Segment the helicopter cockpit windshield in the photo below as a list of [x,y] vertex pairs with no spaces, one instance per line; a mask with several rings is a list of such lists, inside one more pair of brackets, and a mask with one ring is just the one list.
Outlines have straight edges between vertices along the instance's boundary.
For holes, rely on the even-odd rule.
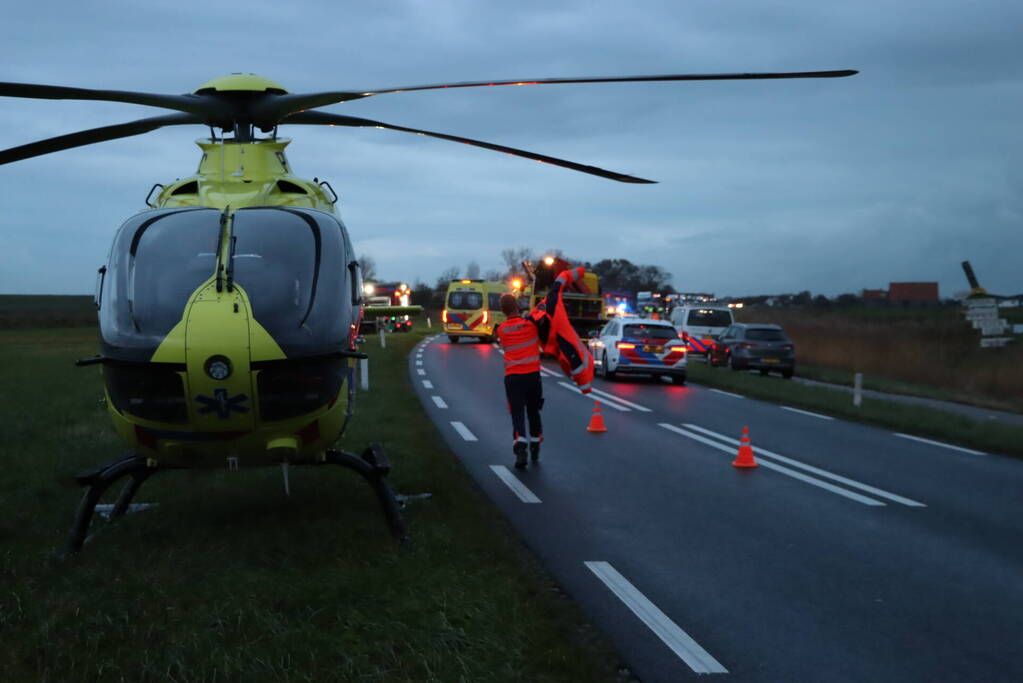
[[258,207],[238,210],[234,215],[232,230],[233,244],[229,267],[230,276],[248,295],[255,319],[266,329],[289,357],[325,354],[345,349],[352,308],[350,286],[346,286],[349,247],[342,225],[335,217],[322,211],[279,207]]
[[[239,286],[246,294],[255,318],[269,333],[289,358],[327,354],[347,349],[352,313],[350,245],[342,223],[335,217],[322,211],[273,207],[238,209],[231,222],[229,258],[225,268],[223,287]],[[189,208],[145,212],[128,220],[120,229],[112,248],[99,301],[104,356],[125,361],[148,361],[171,330],[181,321],[193,293],[217,274],[222,214],[215,209]]]
[[187,302],[198,287],[214,274],[220,229],[220,212],[214,209],[188,208],[146,212],[129,219],[120,229],[112,246],[100,300],[100,322],[105,356],[122,360],[147,361],[166,336],[181,319]]

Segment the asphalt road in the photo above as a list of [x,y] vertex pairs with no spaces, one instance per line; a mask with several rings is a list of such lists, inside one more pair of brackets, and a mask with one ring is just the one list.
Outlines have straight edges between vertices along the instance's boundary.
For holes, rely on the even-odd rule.
[[[540,464],[520,473],[514,469],[499,350],[489,344],[451,344],[440,335],[418,345],[409,360],[410,375],[425,408],[459,458],[564,588],[612,640],[635,675],[645,682],[691,680],[706,674],[742,681],[1023,681],[1023,462],[904,437],[886,430],[835,420],[698,386],[677,387],[648,378],[594,384],[608,432],[587,432],[595,401],[576,392],[552,362],[544,368],[545,440]],[[743,426],[748,426],[759,467],[747,471],[731,467]]]

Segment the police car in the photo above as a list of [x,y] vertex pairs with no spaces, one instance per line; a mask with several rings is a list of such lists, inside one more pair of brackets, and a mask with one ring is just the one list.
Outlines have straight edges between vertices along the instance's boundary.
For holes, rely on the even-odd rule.
[[627,317],[612,320],[598,332],[594,332],[589,340],[589,346],[598,375],[609,380],[615,379],[619,374],[644,374],[670,377],[674,384],[680,385],[685,383],[687,375],[687,349],[685,344],[670,321]]

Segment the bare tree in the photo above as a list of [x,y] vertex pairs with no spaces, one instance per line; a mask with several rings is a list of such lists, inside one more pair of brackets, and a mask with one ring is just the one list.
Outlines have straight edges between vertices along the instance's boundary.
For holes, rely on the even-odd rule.
[[479,264],[475,261],[471,261],[467,264],[466,271],[466,279],[478,279],[480,276],[480,268]]
[[504,279],[504,275],[500,271],[496,269],[490,269],[484,273],[484,279],[491,282],[495,281],[499,281]]
[[358,259],[362,274],[363,280],[368,281],[374,281],[377,279],[376,264],[374,259],[368,255],[364,255]]
[[502,250],[501,255],[503,261],[507,269],[504,275],[508,276],[522,272],[522,261],[534,261],[533,251],[527,247],[520,247],[518,248],[507,248]]

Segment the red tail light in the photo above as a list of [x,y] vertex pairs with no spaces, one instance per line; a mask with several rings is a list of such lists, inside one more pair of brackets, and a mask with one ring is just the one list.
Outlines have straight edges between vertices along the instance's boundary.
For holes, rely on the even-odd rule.
[[447,309],[443,309],[442,312],[442,322],[447,324],[448,320],[448,313]]
[[619,349],[635,349],[637,344],[627,342],[616,342],[615,346]]

